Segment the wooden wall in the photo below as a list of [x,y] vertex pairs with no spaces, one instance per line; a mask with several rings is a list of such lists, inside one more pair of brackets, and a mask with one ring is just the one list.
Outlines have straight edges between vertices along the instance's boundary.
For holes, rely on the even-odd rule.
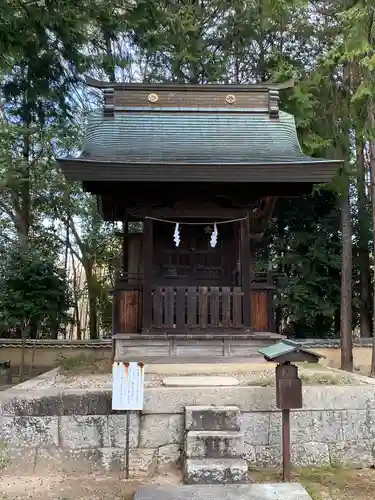
[[[233,109],[233,103],[228,103],[226,99],[228,94],[233,94],[233,90],[228,89],[221,91],[206,89],[195,91],[191,89],[183,89],[173,90],[160,88],[156,92],[149,89],[128,89],[126,90],[116,89],[114,97],[114,103],[116,107],[139,107],[152,109],[154,107],[177,108],[183,107],[188,108],[222,108],[230,110]],[[269,107],[269,96],[268,89],[264,88],[256,91],[252,90],[245,92],[234,91],[236,101],[235,108],[244,108],[249,110],[253,109],[267,111]],[[153,102],[148,101],[150,93],[157,96],[157,101]]]
[[134,289],[132,290],[120,290],[116,292],[116,308],[115,333],[139,333],[141,330],[141,321],[142,313],[141,309],[142,301],[142,291],[139,289]]
[[268,332],[272,331],[272,327],[269,323],[268,298],[268,291],[256,290],[257,291],[252,291],[251,298],[252,296],[251,305],[252,327],[254,331]]

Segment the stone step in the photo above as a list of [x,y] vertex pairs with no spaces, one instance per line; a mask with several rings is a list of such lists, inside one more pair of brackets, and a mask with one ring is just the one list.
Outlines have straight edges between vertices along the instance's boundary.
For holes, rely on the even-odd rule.
[[241,412],[238,407],[234,406],[187,406],[185,409],[185,429],[189,431],[240,431],[241,421]]
[[248,479],[248,467],[246,461],[242,459],[217,459],[208,458],[204,459],[186,459],[184,466],[184,480],[185,484],[221,484],[246,483]]
[[186,458],[226,458],[241,457],[244,451],[244,434],[236,431],[190,431],[186,434],[185,443],[185,454]]
[[277,484],[249,484],[227,485],[212,485],[154,486],[156,485],[138,487],[133,500],[228,500],[312,500],[310,496],[300,484],[296,483],[281,483]]

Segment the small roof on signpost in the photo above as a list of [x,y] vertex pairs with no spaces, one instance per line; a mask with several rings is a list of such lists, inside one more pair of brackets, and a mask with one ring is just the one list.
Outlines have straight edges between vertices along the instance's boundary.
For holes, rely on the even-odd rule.
[[258,350],[259,353],[263,355],[266,361],[277,363],[294,362],[308,362],[317,363],[324,356],[305,348],[296,342],[289,340],[283,340],[277,343]]

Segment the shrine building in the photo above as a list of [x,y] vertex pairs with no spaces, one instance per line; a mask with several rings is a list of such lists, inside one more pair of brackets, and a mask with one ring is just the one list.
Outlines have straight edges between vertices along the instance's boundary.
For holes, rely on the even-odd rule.
[[279,92],[293,84],[227,85],[133,84],[102,82],[89,79],[88,84],[102,91],[104,105],[89,115],[84,145],[81,156],[60,158],[58,162],[67,180],[80,182],[97,200],[98,210],[105,221],[123,222],[122,258],[114,289],[113,337],[115,341],[115,358],[125,360],[178,356],[195,358],[213,356],[251,356],[261,347],[282,338],[275,332],[274,301],[276,289],[270,273],[255,273],[255,248],[269,222],[277,198],[300,196],[311,192],[314,184],[331,182],[341,162],[306,156],[301,150],[293,116],[279,109]]

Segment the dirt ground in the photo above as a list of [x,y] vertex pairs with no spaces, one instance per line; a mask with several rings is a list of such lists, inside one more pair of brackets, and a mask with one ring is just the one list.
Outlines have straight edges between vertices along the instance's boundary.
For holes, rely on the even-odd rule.
[[[96,474],[87,476],[58,475],[42,477],[35,476],[11,477],[0,477],[0,500],[131,500],[137,486],[146,482],[126,481],[119,475],[103,474]],[[318,469],[306,468],[294,472],[293,481],[301,482],[314,500],[374,500],[375,469],[354,470],[338,469]],[[165,485],[176,485],[181,484],[181,473],[176,469],[169,469],[149,480],[146,484]],[[250,471],[250,481],[255,482],[279,482],[281,478],[281,471],[259,469]]]
[[181,484],[181,474],[179,470],[170,468],[150,479],[141,481],[133,480],[126,481],[123,476],[116,474],[104,473],[81,476],[83,475],[76,476],[67,474],[43,476],[6,476],[0,477],[0,500],[121,500],[131,500],[137,487],[142,484],[151,484],[167,486]]

